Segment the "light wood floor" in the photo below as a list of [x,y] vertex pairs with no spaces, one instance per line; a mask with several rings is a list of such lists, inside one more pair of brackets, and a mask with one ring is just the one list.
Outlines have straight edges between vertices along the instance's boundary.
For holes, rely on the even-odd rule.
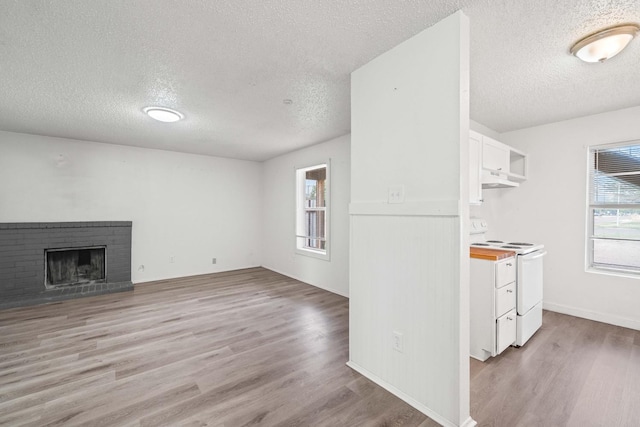
[[497,358],[491,358],[484,363],[471,359],[471,415],[482,426],[516,426],[635,427],[640,426],[640,331],[623,328],[552,312],[544,311],[543,326],[526,345],[520,348],[509,348]]
[[65,425],[118,426],[219,426],[275,425],[288,426],[354,426],[359,425],[438,426],[416,410],[348,368],[348,300],[344,298],[264,269],[251,269],[234,272],[138,285],[133,292],[99,296],[40,306],[0,311],[0,425],[25,426]]
[[[40,306],[0,311],[0,425],[183,426],[437,426],[431,420],[345,366],[348,356],[348,300],[261,268],[138,285],[135,292],[99,296]],[[543,328],[521,349],[509,348],[502,356],[483,363],[472,360],[471,415],[482,426],[640,426],[640,332],[545,311]]]

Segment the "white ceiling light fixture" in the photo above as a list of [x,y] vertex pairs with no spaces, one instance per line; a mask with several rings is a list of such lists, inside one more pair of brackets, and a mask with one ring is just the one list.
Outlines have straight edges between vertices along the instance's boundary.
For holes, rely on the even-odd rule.
[[635,36],[640,29],[639,25],[633,24],[625,24],[604,29],[585,37],[574,44],[570,49],[570,53],[582,60],[589,63],[602,62],[613,57],[623,50]]
[[169,123],[178,121],[183,119],[184,115],[178,111],[163,107],[149,106],[151,107],[146,107],[142,110],[152,118],[158,121],[165,122]]

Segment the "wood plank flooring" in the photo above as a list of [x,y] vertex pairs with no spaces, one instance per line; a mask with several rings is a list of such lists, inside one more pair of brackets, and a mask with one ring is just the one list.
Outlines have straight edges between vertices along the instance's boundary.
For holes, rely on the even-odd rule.
[[526,345],[520,348],[509,348],[497,358],[491,358],[483,363],[471,358],[471,414],[480,426],[508,426],[512,427],[553,426],[587,427],[591,426],[614,427],[640,427],[640,331],[623,328],[552,312],[544,311],[543,326]]
[[[0,311],[0,426],[252,426],[433,426],[437,424],[344,365],[348,358],[348,300],[270,271],[259,268],[137,285],[134,292],[113,294],[30,307]],[[543,328],[522,349],[508,348],[503,355],[483,363],[471,360],[471,414],[480,426],[640,426],[640,332],[545,311]]]
[[247,426],[254,425],[277,426],[438,426],[433,421],[347,367],[348,353],[348,300],[265,269],[259,268],[137,285],[135,291],[67,301],[45,305],[0,311],[0,425],[23,426]]

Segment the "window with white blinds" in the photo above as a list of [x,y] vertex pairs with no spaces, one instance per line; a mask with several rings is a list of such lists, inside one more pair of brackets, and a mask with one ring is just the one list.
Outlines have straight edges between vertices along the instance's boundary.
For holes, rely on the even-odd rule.
[[590,184],[589,193],[589,216],[588,257],[591,268],[640,274],[640,140],[622,145],[591,147],[589,165],[590,172],[589,177]]

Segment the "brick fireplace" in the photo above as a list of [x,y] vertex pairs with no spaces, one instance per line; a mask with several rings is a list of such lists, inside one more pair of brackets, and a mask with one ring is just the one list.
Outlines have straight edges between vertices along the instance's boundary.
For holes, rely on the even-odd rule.
[[55,222],[33,223],[0,223],[0,308],[5,308],[36,304],[66,299],[132,290],[131,273],[131,237],[132,223],[128,221],[107,221],[105,222]]

